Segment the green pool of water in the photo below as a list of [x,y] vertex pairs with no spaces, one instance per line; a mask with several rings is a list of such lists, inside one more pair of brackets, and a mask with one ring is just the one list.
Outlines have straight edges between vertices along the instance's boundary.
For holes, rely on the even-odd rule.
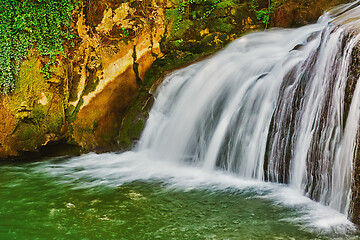
[[[355,231],[336,231],[319,229],[310,227],[299,219],[303,217],[298,209],[284,205],[266,196],[266,190],[246,189],[239,189],[235,187],[228,187],[221,189],[217,189],[209,187],[176,187],[169,184],[166,180],[153,179],[128,181],[116,186],[100,184],[89,187],[80,187],[82,182],[92,183],[96,179],[92,177],[82,177],[70,180],[73,172],[68,172],[60,174],[51,174],[47,171],[39,171],[39,164],[21,164],[9,163],[0,165],[0,239],[335,239],[359,239],[360,235]],[[52,163],[52,168],[56,167],[58,163]],[[86,171],[86,169],[79,169],[73,171]],[[43,161],[42,166],[49,164]]]

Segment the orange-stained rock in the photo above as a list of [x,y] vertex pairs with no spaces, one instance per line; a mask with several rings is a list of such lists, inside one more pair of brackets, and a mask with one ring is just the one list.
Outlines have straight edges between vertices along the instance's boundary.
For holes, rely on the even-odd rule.
[[[165,32],[164,13],[162,9],[156,9],[132,8],[128,2],[109,6],[103,10],[103,17],[101,21],[88,15],[81,15],[78,21],[78,28],[81,32],[80,36],[82,40],[78,51],[74,53],[74,69],[77,69],[80,81],[75,92],[77,96],[69,104],[77,110],[71,113],[75,120],[71,124],[71,135],[76,143],[89,150],[106,150],[113,149],[116,145],[121,120],[125,115],[126,110],[137,95],[146,73],[152,64],[161,53],[159,43]],[[150,19],[144,15],[144,11],[154,17]],[[86,22],[91,22],[93,26],[86,26]],[[89,9],[94,7],[98,10],[99,6],[95,5]],[[94,85],[90,90],[89,85]]]
[[[74,48],[66,45],[67,58],[60,55],[56,58],[55,75],[51,78],[46,80],[39,71],[43,66],[42,59],[36,52],[30,51],[28,58],[24,61],[20,71],[15,91],[7,96],[0,96],[0,158],[19,155],[23,152],[34,151],[51,142],[63,141],[82,147],[88,151],[108,151],[130,146],[139,137],[154,99],[152,94],[166,73],[200,58],[217,51],[233,40],[247,32],[264,29],[265,25],[257,19],[250,1],[221,1],[214,6],[212,12],[208,15],[209,3],[200,1],[190,4],[179,19],[178,1],[163,0],[147,1],[83,0],[83,7],[72,24],[76,35]],[[286,0],[276,7],[270,19],[271,26],[292,27],[315,21],[325,8],[344,0],[317,1],[303,0],[298,1]],[[263,2],[264,7],[268,6]]]
[[337,5],[344,2],[340,0],[321,0],[313,1],[303,0],[299,1],[291,0],[287,0],[280,6],[274,12],[271,26],[276,27],[285,27],[283,28],[298,27],[307,24],[316,22],[320,15],[324,13],[324,11],[328,10]]

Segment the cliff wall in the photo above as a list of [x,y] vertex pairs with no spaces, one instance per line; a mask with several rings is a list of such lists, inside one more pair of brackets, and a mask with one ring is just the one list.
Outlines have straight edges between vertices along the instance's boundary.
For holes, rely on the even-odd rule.
[[21,62],[13,91],[0,97],[0,157],[18,156],[28,152],[38,152],[46,146],[59,142],[81,147],[82,151],[109,151],[129,148],[138,138],[145,124],[148,112],[153,102],[153,94],[157,86],[167,72],[213,53],[222,48],[231,41],[248,32],[271,27],[295,27],[315,21],[325,10],[341,1],[285,1],[272,1],[269,7],[268,1],[244,0],[214,1],[210,0],[168,1],[159,0],[150,1],[88,0],[80,3],[80,8],[73,11],[72,32],[73,44],[65,43],[65,54],[58,54],[54,60],[51,77],[40,73],[46,64],[45,57],[35,49],[29,49],[27,57]]

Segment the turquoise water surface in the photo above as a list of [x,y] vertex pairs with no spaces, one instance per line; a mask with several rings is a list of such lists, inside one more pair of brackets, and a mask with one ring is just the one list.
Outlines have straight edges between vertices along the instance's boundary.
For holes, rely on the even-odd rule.
[[335,239],[356,239],[360,237],[355,227],[342,215],[295,193],[285,186],[244,180],[223,172],[215,172],[203,173],[194,166],[171,166],[159,162],[147,160],[132,160],[138,156],[134,153],[124,157],[118,154],[105,154],[101,155],[89,154],[80,157],[49,159],[36,163],[3,163],[0,167],[0,239]]

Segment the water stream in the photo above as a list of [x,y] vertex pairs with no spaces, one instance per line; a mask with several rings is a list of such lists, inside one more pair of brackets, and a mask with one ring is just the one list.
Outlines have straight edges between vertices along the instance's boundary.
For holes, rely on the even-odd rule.
[[[356,226],[347,219],[351,217],[353,163],[357,150],[357,138],[360,115],[360,84],[357,84],[359,76],[351,68],[360,38],[356,32],[348,30],[359,21],[351,15],[360,8],[356,2],[339,7],[323,15],[317,23],[297,29],[276,29],[249,34],[237,40],[212,57],[170,74],[160,87],[144,131],[135,149],[126,153],[89,154],[78,157],[49,159],[34,163],[8,163],[0,166],[0,239],[335,239],[356,239],[360,237]],[[340,26],[333,22],[340,18],[344,23]]]
[[[269,180],[273,182],[286,183],[306,195],[347,215],[351,199],[352,164],[355,152],[360,112],[359,98],[360,88],[357,78],[350,82],[353,74],[349,72],[355,49],[360,39],[360,35],[348,33],[349,25],[345,24],[340,27],[331,23],[332,19],[330,14],[325,14],[319,19],[319,23],[292,30],[273,30],[250,34],[235,41],[224,50],[212,58],[174,73],[167,78],[162,86],[139,144],[136,150],[140,152],[146,151],[155,159],[162,159],[175,162],[190,162],[206,170],[220,168],[246,179]],[[345,102],[345,92],[353,95],[351,103]],[[349,24],[355,24],[360,20],[352,20]],[[350,91],[349,85],[354,85],[354,90]],[[344,18],[345,12],[337,18]],[[359,10],[356,6],[352,11]]]
[[287,185],[243,179],[234,174],[230,174],[220,170],[206,171],[196,166],[177,164],[151,159],[144,153],[127,152],[122,154],[109,153],[100,155],[89,154],[73,158],[57,158],[29,164],[8,163],[0,167],[0,191],[1,195],[0,216],[0,239],[152,239],[269,239],[358,239],[360,235],[356,227],[342,214],[337,211],[311,200]]

